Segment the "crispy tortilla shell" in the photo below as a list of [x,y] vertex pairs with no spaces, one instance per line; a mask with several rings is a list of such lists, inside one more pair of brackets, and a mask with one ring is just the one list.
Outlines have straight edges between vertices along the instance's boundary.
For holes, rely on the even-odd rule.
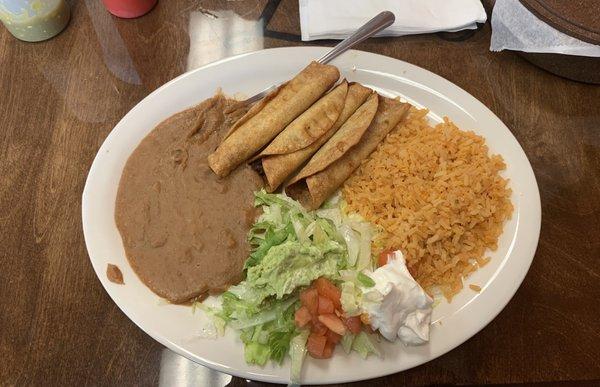
[[399,124],[407,115],[410,105],[397,100],[379,96],[379,103],[377,112],[371,124],[362,137],[358,144],[348,150],[344,155],[324,169],[312,175],[306,177],[285,188],[286,193],[309,209],[316,209],[341,186],[360,164],[364,160],[375,150],[377,146],[395,126]]
[[228,175],[232,170],[257,153],[283,130],[288,124],[305,111],[325,93],[339,79],[339,70],[334,66],[320,64],[313,62],[291,80],[269,95],[240,119],[241,123],[235,124],[215,151],[208,156],[208,162],[211,169],[218,175],[223,177]]
[[343,108],[336,122],[323,136],[307,147],[291,153],[263,157],[260,161],[267,183],[267,188],[270,193],[274,191],[324,144],[331,138],[342,125],[364,102],[373,91],[357,83],[350,83]]
[[323,136],[336,122],[343,108],[348,88],[348,84],[345,80],[316,102],[308,109],[294,120],[262,151],[258,157],[270,155],[283,154],[291,153],[304,148],[310,145]]
[[308,163],[296,176],[291,179],[290,184],[300,180],[323,170],[341,157],[350,149],[358,143],[373,120],[378,108],[378,96],[374,91],[369,97],[352,115],[341,127],[315,154]]

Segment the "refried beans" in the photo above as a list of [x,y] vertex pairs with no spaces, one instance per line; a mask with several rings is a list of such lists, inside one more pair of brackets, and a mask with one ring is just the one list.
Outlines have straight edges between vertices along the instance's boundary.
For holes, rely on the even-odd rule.
[[182,303],[209,293],[219,292],[243,279],[243,265],[249,254],[249,248],[246,238],[247,232],[258,213],[253,204],[253,192],[263,184],[258,174],[246,165],[242,165],[225,178],[218,178],[207,165],[207,155],[214,151],[229,128],[245,111],[229,112],[235,102],[219,94],[196,106],[176,114],[159,124],[139,145],[128,159],[120,181],[116,203],[115,220],[122,238],[128,260],[139,278],[155,293],[174,303]]

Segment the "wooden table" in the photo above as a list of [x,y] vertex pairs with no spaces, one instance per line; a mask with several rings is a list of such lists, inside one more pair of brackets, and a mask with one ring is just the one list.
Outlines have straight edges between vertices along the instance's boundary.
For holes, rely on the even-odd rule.
[[[301,45],[297,1],[232,1],[162,0],[150,14],[135,20],[119,20],[106,13],[99,0],[73,1],[73,17],[66,31],[48,42],[34,44],[17,41],[5,29],[0,30],[0,255],[0,384],[66,385],[93,384],[158,384],[164,348],[135,326],[112,302],[91,269],[82,234],[80,200],[87,172],[98,148],[120,118],[150,92],[181,73],[220,58],[262,48]],[[475,32],[375,39],[363,43],[357,48],[401,59],[442,75],[479,99],[504,121],[518,139],[532,163],[540,189],[543,215],[541,236],[535,260],[519,291],[498,317],[472,339],[442,357],[415,369],[369,382],[374,385],[472,384],[570,381],[578,385],[600,379],[600,87],[565,80],[536,68],[512,52],[490,53],[490,23]],[[234,378],[231,385],[246,385],[244,380]],[[334,45],[329,41],[308,44]]]

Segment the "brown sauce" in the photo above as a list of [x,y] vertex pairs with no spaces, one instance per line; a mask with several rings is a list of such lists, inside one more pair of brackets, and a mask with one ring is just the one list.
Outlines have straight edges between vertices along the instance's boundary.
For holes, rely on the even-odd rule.
[[217,146],[229,127],[243,112],[238,111],[224,113],[234,102],[218,95],[192,108],[176,114],[159,124],[139,145],[129,158],[122,175],[117,196],[115,215],[116,223],[122,237],[127,257],[136,274],[152,291],[174,303],[182,303],[207,293],[219,292],[243,279],[243,265],[249,254],[249,248],[246,238],[249,226],[258,213],[253,206],[253,192],[262,185],[262,179],[249,167],[244,164],[225,178],[218,178],[207,165],[207,157]]

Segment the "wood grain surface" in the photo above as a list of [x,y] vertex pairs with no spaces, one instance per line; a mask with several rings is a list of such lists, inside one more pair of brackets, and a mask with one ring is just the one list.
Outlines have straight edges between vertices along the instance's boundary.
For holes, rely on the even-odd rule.
[[[111,301],[93,272],[84,243],[81,221],[81,195],[87,172],[99,146],[122,116],[152,90],[185,71],[220,58],[266,47],[300,45],[297,1],[229,1],[161,0],[152,12],[135,20],[121,20],[107,14],[99,0],[73,1],[72,20],[65,31],[50,41],[34,44],[17,41],[4,29],[0,30],[0,360],[0,385],[157,385],[163,347],[134,325]],[[479,99],[504,121],[522,145],[533,166],[540,189],[543,215],[540,242],[531,269],[512,301],[486,328],[461,346],[433,361],[409,371],[364,383],[375,386],[400,385],[571,382],[578,385],[600,380],[600,87],[565,80],[538,69],[512,52],[490,53],[490,23],[475,31],[367,40],[357,48],[401,59],[442,75]],[[245,386],[247,381],[234,378],[230,385]],[[307,44],[333,45],[332,40]]]

